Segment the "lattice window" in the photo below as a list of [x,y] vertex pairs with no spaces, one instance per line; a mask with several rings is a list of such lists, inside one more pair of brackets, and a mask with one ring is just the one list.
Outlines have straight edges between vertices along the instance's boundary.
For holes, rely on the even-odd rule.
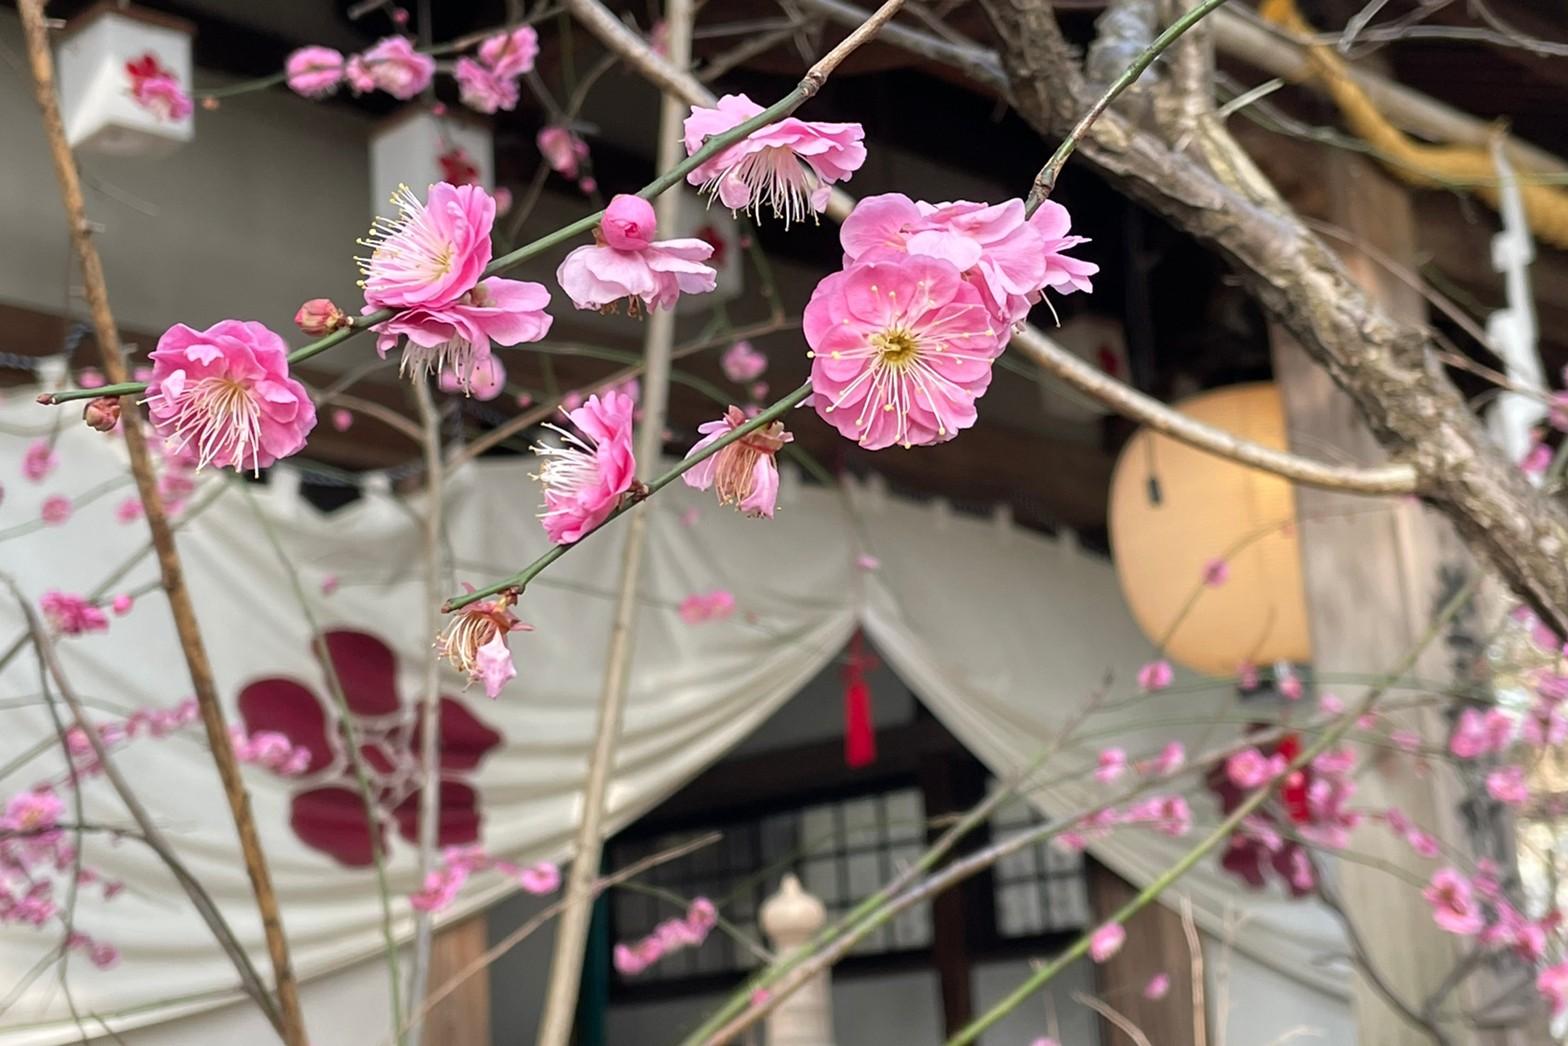
[[[1087,926],[1091,917],[1081,854],[1065,850],[1047,840],[1030,845],[999,860],[992,870],[998,936],[1007,939],[1033,937]],[[1046,819],[1023,799],[1014,799],[998,809],[991,819],[993,839],[1009,835],[1041,823]]]

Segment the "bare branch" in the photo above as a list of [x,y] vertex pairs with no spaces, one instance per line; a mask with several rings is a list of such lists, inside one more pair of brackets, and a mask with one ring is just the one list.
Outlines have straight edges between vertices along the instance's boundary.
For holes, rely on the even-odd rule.
[[[307,1046],[298,992],[274,889],[251,810],[250,801],[231,744],[213,676],[157,482],[142,426],[127,422],[122,431],[158,558],[164,587],[209,742],[239,838],[243,858],[257,904],[275,976],[282,1037],[289,1046]],[[105,374],[113,385],[128,379],[119,333],[109,303],[102,265],[92,239],[77,167],[65,135],[55,89],[53,67],[42,0],[20,0],[18,7],[24,29],[35,92],[84,285]],[[121,404],[129,418],[137,418],[135,399],[125,398]]]

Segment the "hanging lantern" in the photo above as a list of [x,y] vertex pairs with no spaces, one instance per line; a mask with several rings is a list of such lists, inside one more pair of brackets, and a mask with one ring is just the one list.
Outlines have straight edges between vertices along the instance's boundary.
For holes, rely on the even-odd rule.
[[681,186],[668,190],[679,197],[675,229],[659,229],[659,239],[694,238],[710,243],[714,252],[707,262],[717,273],[715,290],[708,294],[679,296],[676,306],[677,313],[704,312],[721,303],[737,298],[743,292],[746,251],[741,238],[749,231],[721,205],[707,206],[707,199]]
[[[1310,662],[1311,649],[1292,486],[1284,479],[1195,449],[1143,428],[1123,448],[1112,477],[1109,517],[1111,551],[1124,598],[1141,629],[1171,659],[1205,675],[1230,676],[1244,663]],[[1260,444],[1279,449],[1287,447],[1284,408],[1278,389],[1272,383],[1255,383],[1209,391],[1175,405],[1182,413]]]
[[195,27],[183,19],[128,6],[102,5],[71,21],[63,31],[56,58],[62,115],[68,142],[75,148],[109,154],[154,156],[169,152],[193,138],[191,41]]
[[445,181],[454,184],[478,184],[493,192],[495,185],[493,139],[489,125],[466,114],[446,113],[439,115],[420,105],[411,105],[381,124],[372,135],[370,149],[371,191],[371,214],[390,214],[388,200],[400,185],[408,185],[421,200],[430,184]]

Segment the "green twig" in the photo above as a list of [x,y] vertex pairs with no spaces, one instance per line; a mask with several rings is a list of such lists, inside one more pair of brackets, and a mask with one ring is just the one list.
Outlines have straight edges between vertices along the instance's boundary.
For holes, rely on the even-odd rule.
[[725,447],[777,420],[804,400],[812,391],[808,381],[743,425],[733,430],[700,451],[689,456],[650,482],[642,496],[634,499],[626,499],[597,527],[572,544],[556,545],[529,565],[510,577],[470,593],[448,599],[442,608],[444,612],[451,612],[470,604],[504,592],[521,594],[534,578],[568,551],[598,532],[647,496],[659,491],[696,465],[717,453]]

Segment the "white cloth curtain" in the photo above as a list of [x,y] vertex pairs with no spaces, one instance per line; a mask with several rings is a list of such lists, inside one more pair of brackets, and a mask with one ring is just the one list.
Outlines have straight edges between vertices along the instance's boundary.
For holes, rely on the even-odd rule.
[[[749,521],[680,486],[654,499],[630,697],[610,798],[612,826],[626,825],[722,756],[827,665],[861,623],[911,689],[999,776],[1020,770],[1110,673],[1122,698],[1150,649],[1123,609],[1109,564],[1045,537],[852,487],[844,494],[786,480],[777,520]],[[179,543],[222,695],[234,720],[237,695],[257,679],[287,676],[327,703],[326,679],[310,648],[312,630],[262,524],[276,533],[320,628],[369,631],[392,648],[400,707],[380,723],[411,722],[420,694],[427,600],[419,568],[421,499],[400,500],[374,479],[353,505],[322,515],[299,496],[297,474],[283,465],[265,487],[212,476],[202,485],[228,488],[180,533]],[[599,693],[623,529],[614,526],[562,560],[529,589],[518,613],[537,630],[512,637],[519,675],[495,703],[447,672],[442,690],[503,738],[461,780],[477,791],[485,847],[512,860],[562,859],[569,844]],[[49,588],[86,593],[146,545],[145,523],[119,523],[114,508],[133,493],[119,446],[74,423],[59,432],[60,467],[38,484],[21,478],[23,448],[51,419],[23,390],[0,405],[0,565],[34,601]],[[75,919],[78,928],[121,949],[120,966],[100,972],[79,956],[69,966],[76,1007],[135,1027],[232,999],[235,976],[159,861],[140,843],[87,836],[84,863],[126,889],[110,902],[84,888]],[[340,764],[298,779],[245,770],[300,974],[306,978],[373,955],[381,944],[381,910],[372,870],[346,867],[301,841],[290,825],[292,796],[342,775]],[[228,812],[199,727],[163,740],[135,740],[116,752],[117,762],[267,974],[259,924]],[[191,691],[161,592],[152,591],[105,633],[58,641],[73,685],[107,721],[142,706],[171,706]],[[472,465],[449,477],[445,509],[452,580],[483,583],[511,572],[546,549],[527,461]],[[1227,904],[1245,901],[1251,918],[1235,939],[1249,955],[1304,979],[1343,990],[1312,961],[1337,946],[1333,928],[1317,909],[1241,892],[1209,864],[1184,880],[1208,929],[1222,933]],[[53,734],[32,652],[24,650],[0,672],[0,764],[7,765]],[[55,1043],[77,1038],[53,971],[35,979],[0,1017],[0,1043]],[[1096,844],[1095,854],[1136,883],[1149,880],[1183,844],[1138,830]],[[64,934],[57,923],[41,929],[0,928],[0,985],[13,986]],[[389,870],[399,933],[412,927],[405,897],[418,886],[414,848],[391,831]],[[738,604],[729,619],[688,625],[676,611],[684,596],[725,588]],[[48,750],[0,780],[4,796],[61,775],[59,754]],[[1067,812],[1103,794],[1079,780],[1032,794],[1044,811]],[[129,823],[103,780],[83,788],[88,822]],[[15,534],[53,493],[79,501],[69,523]],[[1143,725],[1117,737],[1132,750],[1203,731],[1193,724]],[[1230,699],[1220,690],[1160,703],[1192,720]],[[509,884],[481,876],[453,914],[475,910],[507,892]],[[1151,716],[1125,705],[1086,724],[1095,733]],[[22,634],[21,614],[9,599],[0,602],[0,644]],[[129,590],[157,581],[147,554],[111,590]],[[1095,742],[1058,757],[1064,767],[1092,761]],[[856,570],[860,552],[880,558],[880,570]]]

